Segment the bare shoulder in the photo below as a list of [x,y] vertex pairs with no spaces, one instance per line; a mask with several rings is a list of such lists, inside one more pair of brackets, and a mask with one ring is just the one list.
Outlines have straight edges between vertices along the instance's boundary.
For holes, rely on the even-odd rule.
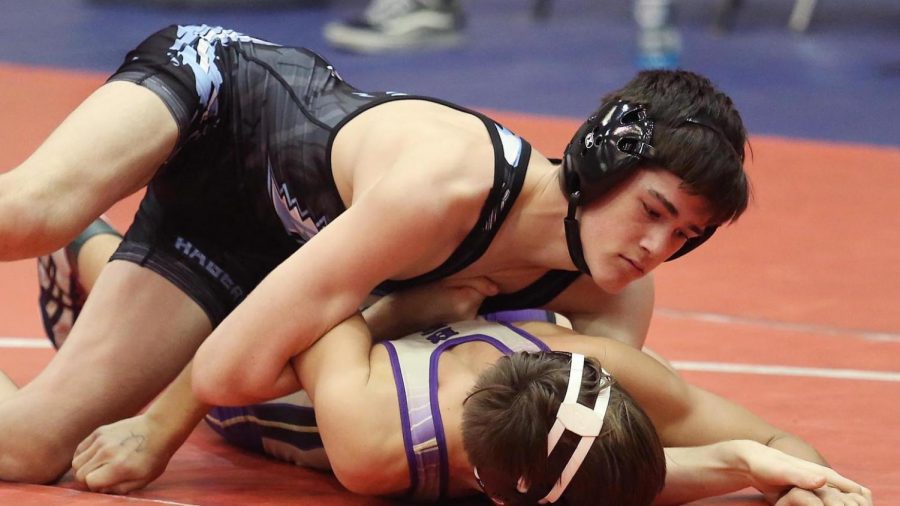
[[403,186],[405,191],[417,189],[416,195],[428,196],[429,192],[439,192],[434,201],[446,202],[450,199],[476,198],[487,192],[493,183],[494,157],[492,142],[483,122],[474,115],[433,102],[422,100],[399,100],[377,106],[360,114],[341,129],[335,140],[332,153],[332,163],[339,189],[353,200],[372,186],[386,180]]

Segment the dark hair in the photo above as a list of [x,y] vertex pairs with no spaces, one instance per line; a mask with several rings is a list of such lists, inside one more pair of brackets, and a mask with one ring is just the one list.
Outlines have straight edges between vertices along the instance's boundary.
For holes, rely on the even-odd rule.
[[[462,428],[464,446],[470,461],[482,476],[491,495],[502,499],[505,504],[535,504],[551,490],[582,437],[566,430],[549,458],[547,454],[548,435],[566,390],[571,365],[571,355],[562,353],[530,353],[520,352],[500,359],[495,365],[482,372],[464,405]],[[611,394],[601,433],[594,442],[587,456],[557,504],[578,505],[608,504],[648,506],[662,489],[665,479],[665,458],[662,445],[649,418],[625,391],[603,370],[595,359],[586,358],[579,401],[592,407],[601,389],[611,388]],[[528,493],[520,493],[516,489],[520,476],[528,485]]]
[[[744,147],[747,142],[747,134],[741,118],[731,99],[716,88],[706,77],[688,71],[653,70],[641,72],[622,88],[603,97],[602,102],[624,101],[645,105],[648,115],[655,123],[652,143],[656,152],[655,160],[644,165],[657,164],[681,178],[689,192],[703,197],[710,203],[713,223],[718,224],[736,220],[746,209],[750,196],[749,182],[743,169]],[[687,121],[690,117],[708,126]]]

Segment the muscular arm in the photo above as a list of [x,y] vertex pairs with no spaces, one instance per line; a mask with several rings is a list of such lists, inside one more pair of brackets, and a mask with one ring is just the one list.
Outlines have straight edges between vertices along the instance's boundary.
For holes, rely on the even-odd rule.
[[144,487],[162,474],[172,456],[203,418],[210,407],[198,401],[192,394],[190,382],[191,368],[190,363],[169,386],[149,407],[146,412],[99,428],[79,444],[75,452],[72,463],[75,479],[92,491],[123,494]]
[[[99,428],[78,445],[72,461],[75,479],[92,491],[108,493],[126,493],[144,487],[162,474],[171,458],[211,407],[196,399],[191,388],[191,365],[190,363],[165,391],[141,414]],[[290,368],[290,375],[303,379],[310,398],[319,398],[317,413],[319,424],[334,454],[331,458],[340,468],[355,459],[345,456],[354,449],[331,443],[332,434],[348,421],[345,413],[348,407],[360,405],[354,396],[365,396],[365,387],[368,381],[369,353],[373,341],[361,319],[355,316],[338,325],[301,356],[295,358]]]
[[787,454],[755,442],[746,440],[731,440],[700,447],[680,448],[666,448],[667,471],[665,488],[653,503],[659,505],[682,504],[704,498],[721,495],[748,487],[753,487],[769,495],[778,493],[791,487],[797,487],[803,491],[824,490],[834,493],[858,494],[862,500],[859,504],[871,504],[871,492],[828,468]]
[[[730,438],[728,434],[710,434],[710,439],[722,440],[733,439],[752,439],[793,456],[824,466],[828,465],[824,458],[808,443],[795,435],[782,431],[736,403],[682,381],[687,388],[688,403],[693,407],[686,415],[695,419],[681,421],[689,426],[694,423],[707,424],[706,419],[717,419],[716,424],[710,428],[723,427],[735,431],[738,435]],[[652,357],[672,374],[680,379],[677,373],[668,361],[653,351],[645,348],[643,353]],[[756,433],[756,438],[750,435]]]
[[380,384],[372,378],[372,337],[364,320],[357,315],[341,323],[315,343],[308,351],[293,359],[292,365],[315,406],[317,426],[333,472],[344,487],[355,493],[366,495],[380,495],[404,490],[408,473],[403,455],[402,441],[395,418],[390,416],[386,397],[382,394],[387,386],[394,392],[393,385]]
[[653,309],[654,299],[654,286],[651,274],[632,283],[619,293],[614,295],[603,292],[586,276],[581,276],[578,280],[551,303],[547,308],[561,313],[568,317],[576,331],[587,336],[600,336],[612,338],[625,343],[637,349],[641,348],[646,338]]
[[818,464],[826,464],[817,451],[808,443],[773,426],[744,408],[726,399],[687,383],[671,369],[649,355],[614,340],[588,338],[570,335],[558,341],[550,341],[554,348],[576,351],[598,358],[601,362],[646,411],[656,427],[662,442],[667,447],[701,446],[727,440],[744,439],[766,444],[790,454]]
[[[335,325],[356,311],[371,290],[383,280],[410,277],[438,266],[463,238],[476,219],[486,193],[461,191],[466,185],[452,186],[421,169],[424,154],[412,153],[366,191],[358,190],[351,207],[267,276],[221,324],[198,350],[195,360],[193,388],[198,397],[211,404],[232,405],[251,403],[285,394],[299,387],[296,376],[288,366],[289,359],[303,351]],[[423,231],[440,231],[438,238],[423,239]]]
[[[612,340],[577,338],[566,342],[561,349],[570,349],[597,357],[644,409],[652,419],[662,442],[668,448],[679,447],[666,453],[673,473],[668,479],[662,498],[674,502],[721,494],[751,485],[766,493],[773,502],[786,490],[796,487],[789,493],[808,494],[815,501],[820,494],[859,498],[864,505],[870,503],[868,490],[830,470],[821,455],[807,442],[772,425],[735,403],[683,381],[666,362]],[[817,489],[823,481],[827,478],[828,487]],[[674,455],[682,455],[680,460],[672,461]],[[712,445],[704,449],[685,448]],[[723,448],[733,453],[722,453]]]

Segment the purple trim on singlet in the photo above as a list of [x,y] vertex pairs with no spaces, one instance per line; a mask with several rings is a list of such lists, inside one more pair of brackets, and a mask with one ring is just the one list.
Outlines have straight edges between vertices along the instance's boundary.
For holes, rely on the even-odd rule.
[[526,339],[530,341],[543,351],[551,351],[550,347],[542,341],[536,337],[520,328],[516,327],[509,323],[500,321],[501,322],[496,322],[506,327]]
[[512,322],[535,321],[547,321],[551,323],[555,323],[555,321],[548,318],[549,311],[542,309],[512,309],[493,312],[480,315],[485,320],[495,322]]
[[401,430],[403,438],[405,451],[410,472],[410,481],[409,494],[417,489],[418,485],[418,477],[416,457],[411,440],[412,436],[411,431],[409,413],[405,388],[396,348],[388,341],[382,343],[387,350],[397,391],[401,421]]
[[404,444],[410,476],[410,485],[405,497],[417,500],[437,501],[447,496],[449,485],[449,458],[438,396],[438,368],[441,355],[445,350],[470,342],[486,342],[502,353],[508,355],[520,350],[536,352],[549,349],[543,342],[526,332],[511,326],[494,322],[472,321],[456,323],[415,334],[389,342],[382,342],[388,353],[397,390]]
[[473,334],[450,341],[445,341],[436,347],[431,356],[429,368],[429,383],[432,417],[434,423],[440,459],[440,498],[446,497],[449,480],[449,459],[446,446],[446,439],[439,405],[437,371],[440,354],[445,350],[469,342],[480,341],[489,343],[506,355],[510,355],[514,352],[503,343],[492,337],[482,334]]

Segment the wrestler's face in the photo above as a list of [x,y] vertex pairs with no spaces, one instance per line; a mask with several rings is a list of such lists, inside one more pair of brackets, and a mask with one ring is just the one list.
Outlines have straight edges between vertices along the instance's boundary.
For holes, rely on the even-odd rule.
[[606,195],[584,207],[580,218],[584,255],[594,281],[600,288],[610,293],[616,293],[632,282],[650,272],[682,247],[687,240],[701,234],[710,219],[707,201],[702,197],[690,194],[681,185],[683,180],[668,171],[650,168],[640,170]]

